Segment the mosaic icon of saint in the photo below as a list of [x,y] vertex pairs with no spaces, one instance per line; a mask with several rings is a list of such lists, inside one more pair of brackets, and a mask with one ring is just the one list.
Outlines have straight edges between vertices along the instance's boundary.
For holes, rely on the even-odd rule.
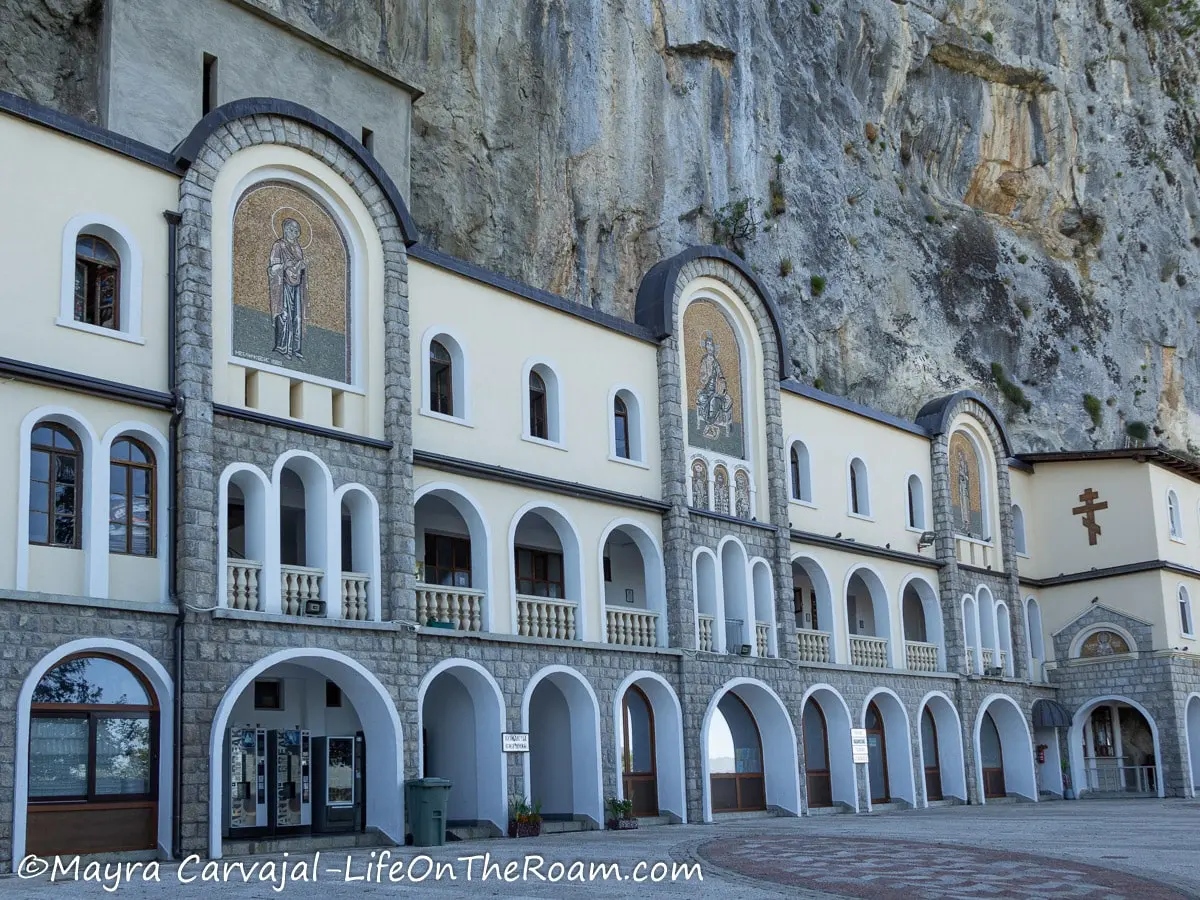
[[719,437],[723,429],[725,436],[732,432],[734,400],[729,394],[727,380],[717,355],[719,347],[711,331],[705,331],[701,341],[702,355],[699,374],[700,385],[697,391],[696,404],[697,421],[705,437],[712,439]]
[[971,534],[971,488],[969,464],[967,454],[963,447],[959,446],[957,452],[958,471],[957,476],[958,503],[962,522],[962,533]]
[[285,218],[282,223],[282,237],[275,242],[271,251],[268,268],[271,313],[274,321],[275,333],[274,351],[288,358],[304,359],[302,350],[308,303],[307,265],[301,243],[301,226],[295,218]]

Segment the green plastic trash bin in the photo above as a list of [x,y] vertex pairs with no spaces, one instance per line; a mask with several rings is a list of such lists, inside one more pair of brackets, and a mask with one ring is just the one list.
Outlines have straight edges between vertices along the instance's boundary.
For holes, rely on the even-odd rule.
[[413,845],[420,847],[443,846],[446,836],[446,819],[449,794],[452,784],[450,780],[434,777],[420,778],[405,781],[405,797],[408,819],[413,839]]

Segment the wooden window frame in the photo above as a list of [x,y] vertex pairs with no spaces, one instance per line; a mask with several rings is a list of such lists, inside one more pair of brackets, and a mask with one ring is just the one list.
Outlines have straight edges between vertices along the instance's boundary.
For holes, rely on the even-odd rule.
[[794,442],[789,449],[789,463],[791,479],[791,499],[796,500],[802,500],[802,491],[799,455]]
[[629,427],[629,420],[628,405],[618,394],[614,399],[613,409],[614,425],[614,454],[618,457],[624,459],[632,459],[631,437]]
[[[831,760],[829,752],[828,735],[828,723],[820,703],[814,699],[810,697],[807,703],[812,703],[820,720],[821,726],[821,734],[825,764],[824,768],[813,768],[809,766],[807,755],[807,735],[802,732],[802,739],[801,743],[806,777],[806,785],[807,801],[810,808],[814,806],[812,800],[813,792],[811,786],[811,780],[815,778],[824,782],[829,788],[828,794],[832,797],[832,770],[830,766]],[[829,805],[820,804],[816,808],[829,808],[833,806],[832,798]],[[801,725],[804,730],[804,708],[801,712]]]
[[[758,755],[761,769],[758,773],[710,773],[710,798],[712,793],[712,784],[719,780],[733,780],[735,784],[735,795],[737,799],[737,806],[731,809],[712,809],[713,813],[760,811],[767,809],[765,778],[766,762],[762,743],[761,730],[750,708],[741,697],[731,690],[726,693],[731,696],[744,708],[754,728],[758,749]],[[763,805],[746,806],[743,802],[743,784],[747,781],[756,781],[762,784],[761,793],[763,797]],[[736,767],[736,747],[735,749],[735,769]]]
[[[121,437],[113,442],[113,449],[121,442],[127,442],[141,450],[149,459],[148,463],[114,459],[110,449],[109,520],[109,552],[143,558],[155,558],[157,554],[157,464],[155,455],[150,447],[140,440],[130,437]],[[133,548],[133,530],[130,512],[133,508],[132,482],[134,470],[148,471],[148,524],[149,534],[148,551],[144,553],[136,553]],[[117,523],[111,517],[111,497],[113,493],[111,483],[111,470],[113,466],[125,469],[125,487],[123,496],[126,506],[126,523]],[[111,539],[111,529],[114,524],[120,524],[125,530],[125,550],[112,550]]]
[[[651,815],[658,815],[659,811],[657,796],[657,760],[656,727],[653,705],[644,691],[635,684],[629,687],[622,699],[622,722],[623,744],[622,775],[624,798],[632,801],[632,785],[639,783],[649,783],[654,785],[655,807]],[[629,694],[635,690],[645,704],[648,716],[650,748],[650,771],[632,771],[631,766],[633,756],[632,749],[632,725],[628,702]]]
[[[934,762],[933,766],[926,765],[924,757],[921,761],[925,778],[926,801],[931,801],[944,799],[940,767],[940,751],[936,720],[927,704],[921,714],[922,718],[928,715],[931,725],[931,732],[933,739],[933,756]],[[937,797],[930,790],[930,776],[937,778]],[[920,721],[917,728],[921,727]]]
[[[513,558],[515,581],[517,585],[517,593],[527,596],[531,596],[554,600],[566,600],[565,583],[565,558],[562,552],[524,546],[515,545]],[[531,578],[523,578],[521,574],[520,561],[520,556],[522,552],[531,554],[531,571],[535,573]],[[555,581],[549,578],[549,562],[551,557],[558,557],[561,580]],[[551,594],[539,594],[535,593],[537,584],[556,585],[559,589],[559,595],[555,596]],[[544,578],[536,577],[537,561],[539,557],[544,558],[544,570],[548,575]],[[528,581],[534,590],[527,592],[520,590],[521,581]]]
[[[429,369],[429,402],[431,411],[451,417],[455,416],[454,379],[454,367],[453,356],[441,341],[435,339],[430,342],[428,363]],[[439,350],[444,355],[444,359],[436,357]]]
[[[55,422],[39,422],[34,428],[30,438],[31,462],[29,480],[31,489],[29,507],[26,511],[27,516],[34,511],[32,504],[32,484],[44,482],[47,486],[47,519],[46,540],[38,540],[30,536],[27,542],[32,545],[76,549],[82,548],[81,496],[85,488],[84,456],[79,439],[69,427]],[[57,470],[56,459],[60,456],[74,458],[75,464],[74,501],[69,515],[73,522],[71,543],[64,543],[54,540],[54,525],[58,515],[54,501],[57,483]],[[40,428],[47,428],[55,433],[64,435],[72,445],[72,450],[54,447],[52,438],[50,445],[34,443],[34,436]],[[32,457],[39,452],[48,456],[47,481],[43,482],[33,477]]]
[[886,727],[883,715],[876,703],[873,701],[868,704],[866,716],[864,716],[864,726],[873,709],[878,728],[864,728],[868,734],[875,734],[879,735],[883,774],[883,794],[870,797],[871,803],[889,803],[893,800],[890,791],[890,774],[888,770],[886,735]]
[[[121,304],[121,256],[111,242],[94,234],[82,233],[76,237],[76,267],[83,265],[85,274],[84,294],[82,316],[77,306],[74,312],[74,320],[95,327],[120,331],[122,315]],[[102,271],[112,272],[113,281],[112,318],[111,324],[101,324],[100,319],[100,307],[98,293],[98,286]],[[81,252],[81,243],[86,240],[97,242],[105,246],[118,261],[114,267]],[[88,316],[90,312],[95,312],[94,320]],[[76,302],[79,295],[76,291]]]
[[528,388],[528,411],[530,436],[542,440],[549,440],[548,390],[543,376],[535,370],[530,370]]
[[[454,573],[465,571],[467,575],[468,589],[473,583],[473,568],[471,564],[471,539],[469,535],[465,537],[461,535],[431,531],[426,531],[422,575],[424,583],[446,587],[464,587],[454,583]],[[453,564],[454,552],[450,551],[450,565],[444,567],[438,563],[437,544],[438,539],[465,543],[467,551],[467,566],[465,570]],[[443,571],[451,572],[452,583],[448,585],[442,585],[440,581],[432,580],[436,573]],[[429,561],[431,547],[430,538],[434,538],[432,546],[435,561],[432,567]]]

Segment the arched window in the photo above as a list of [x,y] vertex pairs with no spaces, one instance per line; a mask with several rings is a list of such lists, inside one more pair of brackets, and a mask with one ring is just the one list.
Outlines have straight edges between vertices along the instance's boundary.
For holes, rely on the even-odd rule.
[[804,759],[807,779],[807,793],[809,808],[828,807],[833,806],[830,761],[829,757],[827,727],[823,711],[815,700],[810,699],[804,706],[802,717]]
[[[157,760],[158,700],[141,675],[115,658],[99,655],[69,657],[49,670],[33,691],[30,723],[28,789],[28,851],[37,852],[62,844],[65,835],[93,830],[103,821],[104,836],[96,849],[117,850],[153,848],[157,817]],[[113,804],[120,804],[120,813],[112,813]]]
[[31,438],[29,521],[29,543],[74,548],[81,547],[82,523],[80,519],[84,486],[81,448],[77,437],[66,427],[53,423],[41,423],[34,429]]
[[89,234],[80,234],[76,241],[74,287],[74,317],[76,321],[103,328],[120,329],[120,258],[113,246],[103,239]]
[[431,411],[450,416],[455,415],[454,402],[454,377],[452,356],[441,341],[435,340],[430,342],[429,357],[429,402]]
[[110,458],[109,521],[109,551],[115,553],[138,556],[156,556],[155,539],[155,459],[150,449],[141,442],[130,438],[121,438],[113,442]]
[[1012,510],[1012,523],[1015,552],[1019,554],[1026,554],[1027,550],[1025,526],[1025,522],[1023,512],[1019,505],[1013,503]]
[[614,452],[616,456],[626,459],[631,458],[629,427],[629,414],[627,406],[623,398],[619,395],[614,398],[613,409],[614,443]]
[[868,705],[864,720],[868,746],[868,770],[872,803],[889,803],[891,799],[887,759],[886,736],[882,716],[876,704],[873,702]]
[[1178,597],[1181,633],[1188,636],[1193,636],[1194,633],[1193,628],[1194,624],[1190,599],[1190,595],[1185,586],[1180,585],[1178,592]]
[[657,783],[655,733],[653,709],[645,693],[636,685],[632,685],[624,696],[622,706],[622,773],[624,798],[633,802],[633,812],[635,816],[655,816],[659,815]]
[[1167,496],[1169,527],[1169,533],[1171,538],[1178,541],[1183,541],[1183,534],[1179,500],[1177,495],[1174,490],[1170,490]]
[[530,436],[549,441],[549,428],[547,404],[547,391],[545,382],[541,374],[536,371],[531,371],[529,377],[529,430]]
[[926,799],[930,801],[943,800],[943,793],[941,780],[939,752],[936,723],[928,704],[921,714],[921,745],[926,791]]
[[923,485],[919,476],[914,474],[909,476],[906,489],[907,499],[907,523],[909,528],[924,531],[926,527],[925,502]]
[[808,503],[812,503],[812,491],[810,458],[807,446],[801,441],[794,441],[790,449],[790,464],[791,496],[793,500]]
[[865,464],[861,459],[856,457],[849,463],[849,510],[852,515],[864,517],[870,517],[870,508],[868,474]]

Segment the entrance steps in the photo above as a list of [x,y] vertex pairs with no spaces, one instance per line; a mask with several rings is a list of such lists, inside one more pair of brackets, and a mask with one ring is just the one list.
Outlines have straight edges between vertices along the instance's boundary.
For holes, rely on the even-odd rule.
[[446,830],[446,841],[463,841],[496,838],[504,836],[500,829],[491,822],[470,822],[466,823],[449,823]]
[[594,830],[596,830],[596,826],[592,821],[558,820],[543,820],[541,832],[543,835],[580,832]]
[[677,820],[675,817],[668,815],[659,815],[657,816],[650,816],[638,817],[639,828],[652,827],[675,824]]
[[231,840],[227,839],[222,842],[223,853],[225,857],[278,854],[285,852],[293,854],[310,854],[318,851],[339,850],[351,850],[364,848],[395,847],[395,843],[380,831],[373,830],[369,832],[316,835],[299,835]]

